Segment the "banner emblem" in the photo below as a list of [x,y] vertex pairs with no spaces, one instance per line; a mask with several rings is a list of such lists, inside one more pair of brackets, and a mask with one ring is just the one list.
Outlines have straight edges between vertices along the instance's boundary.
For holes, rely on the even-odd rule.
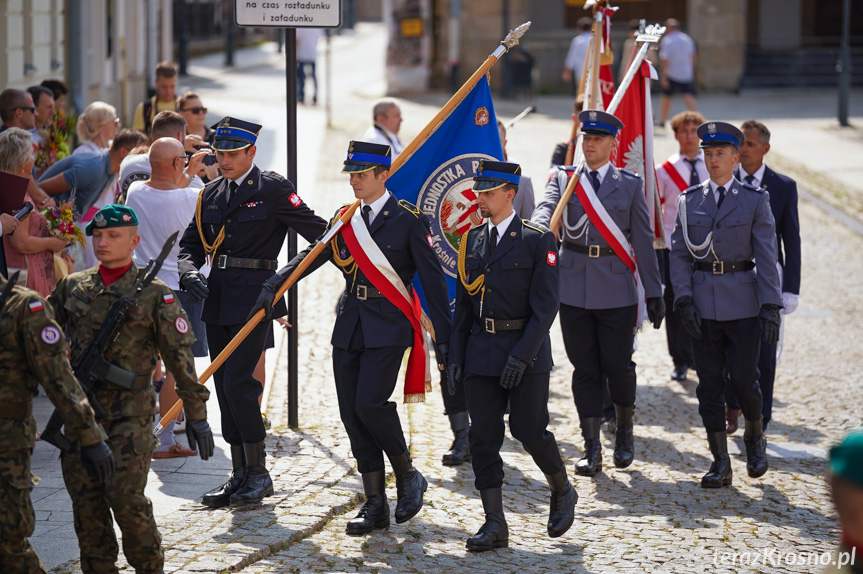
[[477,126],[484,126],[488,124],[490,116],[488,109],[484,106],[480,106],[476,111],[474,117],[474,121]]

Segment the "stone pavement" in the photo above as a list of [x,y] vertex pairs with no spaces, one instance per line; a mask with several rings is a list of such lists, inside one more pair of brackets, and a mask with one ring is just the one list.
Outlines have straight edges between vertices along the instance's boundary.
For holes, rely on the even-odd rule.
[[[216,572],[241,569],[250,572],[392,572],[641,571],[771,571],[812,572],[821,567],[784,563],[784,552],[830,552],[836,545],[836,520],[823,479],[826,449],[850,427],[861,424],[863,393],[857,374],[861,360],[861,286],[854,270],[860,269],[863,238],[839,225],[812,203],[800,205],[803,232],[804,288],[800,309],[787,320],[783,361],[778,370],[774,419],[770,431],[771,472],[758,481],[746,477],[741,431],[730,440],[735,478],[733,487],[707,492],[697,485],[710,460],[694,397],[695,381],[672,382],[663,332],[643,332],[636,357],[639,379],[635,462],[628,470],[609,469],[612,441],[605,435],[606,471],[594,478],[572,477],[580,495],[576,523],[564,537],[552,541],[544,534],[548,497],[543,477],[519,444],[508,437],[503,452],[507,476],[504,495],[511,535],[510,549],[476,555],[464,552],[464,540],[481,525],[481,508],[470,467],[446,468],[438,462],[452,440],[437,388],[424,404],[399,406],[417,465],[431,483],[423,511],[409,523],[354,539],[343,534],[361,489],[337,410],[331,370],[329,337],[342,280],[336,268],[329,265],[300,283],[300,430],[286,428],[284,347],[278,346],[268,379],[273,384],[268,412],[275,425],[267,447],[277,494],[257,509],[208,511],[199,505],[200,495],[222,480],[226,458],[211,464],[192,461],[155,471],[150,480],[156,491],[170,489],[172,481],[200,482],[183,491],[184,502],[155,504],[169,572]],[[372,102],[383,93],[383,68],[357,71],[355,53],[382,53],[385,35],[379,26],[362,25],[356,33],[334,38],[333,129],[324,131],[321,109],[301,109],[300,195],[324,217],[352,198],[344,176],[338,173],[346,143],[366,130]],[[266,54],[267,46],[248,54],[249,67],[221,74],[216,60],[191,70],[201,78],[196,87],[212,111],[240,116],[239,105],[253,118],[271,114],[262,166],[278,170],[284,147],[277,101],[284,88],[283,62]],[[828,138],[831,110],[800,125],[794,103],[756,106],[762,94],[701,98],[702,109],[710,118],[743,119],[734,110],[770,111],[768,126],[776,133],[773,154],[798,142],[819,141],[819,154],[863,152],[857,135]],[[552,146],[569,132],[567,98],[539,98],[540,112],[511,129],[509,150],[533,177],[539,195]],[[570,471],[582,449],[558,324],[551,329],[556,368],[552,374],[550,421]],[[447,97],[442,93],[404,100],[403,142],[419,131]],[[503,119],[514,116],[528,103],[496,102],[497,112]],[[674,152],[672,137],[657,135],[657,158]],[[749,562],[723,565],[724,552],[748,552]],[[788,152],[789,162],[817,173],[818,164]],[[262,95],[264,110],[249,110],[246,89]],[[829,94],[804,94],[798,100],[829,101]],[[74,563],[65,563],[54,572],[80,571]],[[218,416],[215,398],[210,405],[210,417]],[[863,110],[851,107],[858,124]],[[852,196],[860,189],[846,186]]]

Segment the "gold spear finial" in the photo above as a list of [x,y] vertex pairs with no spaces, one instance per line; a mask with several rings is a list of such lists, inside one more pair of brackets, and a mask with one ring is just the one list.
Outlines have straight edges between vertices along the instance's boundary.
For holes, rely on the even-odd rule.
[[510,31],[500,44],[508,50],[519,44],[520,39],[531,26],[531,22],[529,21]]

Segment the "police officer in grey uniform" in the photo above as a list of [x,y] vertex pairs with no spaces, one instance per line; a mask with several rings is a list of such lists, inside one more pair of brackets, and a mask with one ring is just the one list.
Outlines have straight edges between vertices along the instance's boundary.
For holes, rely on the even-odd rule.
[[738,149],[745,136],[736,127],[724,122],[707,122],[697,128],[710,179],[683,192],[680,197],[670,259],[671,278],[675,294],[675,310],[680,312],[684,326],[693,338],[693,352],[699,383],[696,391],[701,415],[714,461],[700,483],[705,488],[717,488],[732,484],[732,470],[727,451],[724,400],[725,380],[722,373],[727,369],[729,384],[733,385],[746,421],[744,437],[747,454],[747,470],[750,477],[758,478],[767,472],[766,442],[762,430],[762,397],[758,382],[759,340],[774,344],[779,335],[781,300],[774,222],[767,191],[738,181],[732,174],[739,157]]
[[[610,394],[616,413],[617,423],[614,462],[618,468],[628,467],[634,459],[633,421],[636,391],[636,373],[632,355],[639,300],[639,292],[635,275],[598,230],[578,196],[575,192],[569,200],[562,218],[564,238],[559,250],[561,291],[560,320],[567,356],[575,368],[572,378],[572,388],[585,443],[584,455],[576,464],[576,473],[591,476],[602,469],[601,447],[599,433],[603,404],[603,374],[607,377]],[[581,185],[590,185],[599,201],[632,248],[646,299],[648,318],[658,329],[665,314],[659,271],[655,255],[642,178],[609,162],[611,152],[617,144],[616,134],[624,126],[616,116],[597,110],[584,110],[579,115],[584,141],[585,168],[580,173]],[[548,184],[544,198],[533,214],[533,220],[547,225],[574,168],[560,167]]]

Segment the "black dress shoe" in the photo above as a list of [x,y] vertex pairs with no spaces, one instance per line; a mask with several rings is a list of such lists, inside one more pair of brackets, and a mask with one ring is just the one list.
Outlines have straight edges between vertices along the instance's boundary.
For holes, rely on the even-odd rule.
[[459,466],[466,462],[470,461],[469,436],[469,416],[467,411],[449,415],[450,422],[454,435],[454,440],[449,450],[443,455],[442,460],[443,465],[448,466]]
[[409,453],[405,453],[390,460],[396,475],[397,501],[395,513],[396,523],[400,524],[411,519],[421,510],[423,503],[423,495],[429,484],[420,472],[412,466]]
[[727,434],[723,431],[708,433],[707,438],[714,460],[709,469],[708,473],[704,475],[701,481],[701,486],[705,488],[718,488],[731,485],[733,476],[730,460],[727,451]]
[[242,445],[232,445],[230,446],[233,469],[228,481],[219,488],[206,494],[202,498],[202,503],[211,508],[218,508],[225,507],[230,505],[230,497],[237,491],[244,481],[246,472],[245,463],[245,458]]
[[244,443],[243,446],[246,459],[246,475],[241,486],[230,498],[230,506],[236,506],[259,504],[263,498],[274,494],[274,486],[265,465],[265,441],[257,443]]
[[502,504],[502,488],[480,490],[481,497],[485,514],[485,522],[476,534],[467,540],[466,549],[472,552],[479,552],[508,547],[508,527],[504,516]]
[[575,466],[575,472],[580,475],[587,476],[592,476],[602,470],[602,449],[599,437],[600,417],[589,417],[581,421],[582,432],[585,442],[582,458],[578,460]]
[[672,379],[678,381],[683,381],[687,379],[688,370],[687,366],[682,365],[680,366],[675,366],[671,376]]
[[377,528],[384,529],[390,527],[390,510],[385,492],[385,471],[376,471],[369,473],[363,473],[362,478],[366,499],[357,516],[349,521],[346,526],[346,535],[361,535],[366,534]]
[[562,536],[570,528],[574,521],[574,508],[578,499],[578,495],[568,479],[565,468],[553,475],[545,475],[551,491],[549,518],[547,524],[547,532],[551,538]]

